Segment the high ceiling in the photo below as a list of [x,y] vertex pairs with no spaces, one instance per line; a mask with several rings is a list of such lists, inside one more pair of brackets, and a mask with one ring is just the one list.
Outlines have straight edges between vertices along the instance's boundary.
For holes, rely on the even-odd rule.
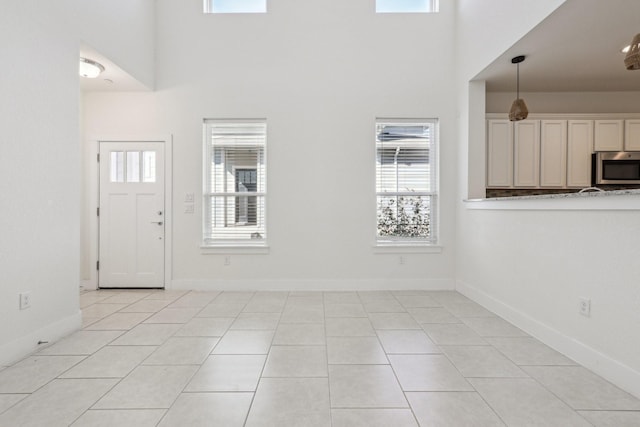
[[486,80],[488,92],[516,91],[516,65],[511,64],[511,58],[524,54],[527,58],[520,66],[520,91],[525,92],[593,91],[640,91],[640,71],[629,71],[625,69],[622,48],[630,43],[634,35],[640,32],[640,0],[567,0],[562,6],[504,53],[478,75],[475,79]]
[[[619,51],[631,42],[634,35],[640,32],[640,0],[567,0],[563,5],[476,76],[477,80],[486,80],[488,92],[515,92],[516,66],[511,63],[511,58],[520,55],[525,55],[526,59],[520,66],[520,90],[524,92],[594,91],[640,91],[640,71],[627,71],[624,67],[624,54]],[[97,79],[81,79],[81,90],[86,91],[142,91],[149,90],[106,58],[87,46],[82,46],[81,55],[96,60],[105,66],[105,72]],[[109,78],[113,83],[104,80]]]
[[80,48],[80,57],[88,58],[99,63],[106,68],[97,78],[93,79],[78,77],[80,81],[80,87],[82,91],[146,91],[150,90],[127,73],[106,57],[83,43]]

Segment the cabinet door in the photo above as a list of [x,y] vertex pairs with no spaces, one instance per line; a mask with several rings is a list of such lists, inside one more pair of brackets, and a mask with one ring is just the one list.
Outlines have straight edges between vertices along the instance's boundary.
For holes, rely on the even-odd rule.
[[591,186],[591,163],[593,148],[593,128],[594,124],[592,120],[569,120],[568,125],[567,171],[567,187],[577,187],[582,188]]
[[595,151],[623,151],[624,129],[624,120],[595,120],[594,135],[594,139]]
[[627,151],[640,151],[640,120],[625,120],[625,132],[624,149]]
[[523,187],[539,187],[540,157],[540,120],[524,120],[516,123],[514,127],[514,155],[515,159],[514,172],[514,185],[516,188]]
[[507,120],[489,120],[487,128],[488,129],[487,140],[487,187],[500,188],[507,188],[513,186],[513,126],[511,122]]
[[566,186],[567,146],[567,120],[541,120],[541,135],[540,174],[540,186],[545,187],[562,188]]

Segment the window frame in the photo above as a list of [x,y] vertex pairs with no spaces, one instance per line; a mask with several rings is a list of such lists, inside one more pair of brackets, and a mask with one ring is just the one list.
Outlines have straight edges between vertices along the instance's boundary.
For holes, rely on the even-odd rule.
[[[439,155],[439,120],[435,118],[420,118],[416,119],[400,118],[376,118],[374,128],[375,181],[374,185],[375,199],[375,228],[374,235],[376,248],[438,247],[440,239],[439,232]],[[380,191],[381,170],[382,158],[378,151],[384,150],[384,142],[378,140],[378,126],[411,126],[429,126],[431,134],[427,142],[429,172],[428,191],[419,191],[413,192],[399,191],[396,177],[396,191]],[[398,197],[414,196],[429,197],[429,237],[383,236],[379,235],[380,198],[385,196]]]
[[[202,204],[202,239],[201,248],[205,249],[226,248],[267,248],[267,119],[203,119],[203,165]],[[234,191],[228,191],[226,182],[227,178],[224,174],[224,191],[220,192],[212,191],[210,184],[213,171],[212,162],[212,157],[215,146],[212,140],[213,131],[210,126],[216,124],[245,125],[264,125],[264,132],[262,142],[253,146],[260,148],[261,154],[257,154],[257,163],[253,165],[242,162],[230,165],[234,178],[237,169],[256,169],[256,192],[244,192],[244,194],[252,193],[250,197],[257,197],[256,208],[257,224],[238,224],[235,220],[235,212],[233,224],[228,227],[245,227],[246,232],[260,233],[260,238],[213,238],[214,231],[210,228],[215,214],[210,207],[211,203],[207,200],[216,197],[236,197],[241,192],[235,191],[236,184],[234,182]],[[226,222],[227,209],[224,209]],[[220,147],[226,148],[223,143]],[[225,150],[222,155],[226,155]]]

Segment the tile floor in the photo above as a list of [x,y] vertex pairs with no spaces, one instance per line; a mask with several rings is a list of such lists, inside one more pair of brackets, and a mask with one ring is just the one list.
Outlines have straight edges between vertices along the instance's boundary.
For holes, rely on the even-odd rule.
[[8,367],[0,367],[0,426],[248,426],[414,427],[419,426],[640,426],[640,401],[619,389],[456,292],[440,291],[367,292],[236,292],[128,291],[104,290],[81,293],[80,299],[84,318],[84,329]]

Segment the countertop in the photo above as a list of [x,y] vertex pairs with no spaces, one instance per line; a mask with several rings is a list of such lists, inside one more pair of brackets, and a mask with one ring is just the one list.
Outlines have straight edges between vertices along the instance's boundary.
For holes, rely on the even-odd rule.
[[640,189],[631,189],[627,190],[595,191],[590,191],[567,193],[525,196],[500,197],[488,198],[466,199],[465,202],[501,201],[526,200],[566,199],[573,199],[597,197],[619,196],[630,195],[640,195]]
[[640,189],[630,189],[626,190],[594,191],[540,195],[486,198],[482,199],[468,199],[463,201],[466,209],[475,210],[511,210],[534,211],[552,211],[563,210],[586,211],[640,211]]

